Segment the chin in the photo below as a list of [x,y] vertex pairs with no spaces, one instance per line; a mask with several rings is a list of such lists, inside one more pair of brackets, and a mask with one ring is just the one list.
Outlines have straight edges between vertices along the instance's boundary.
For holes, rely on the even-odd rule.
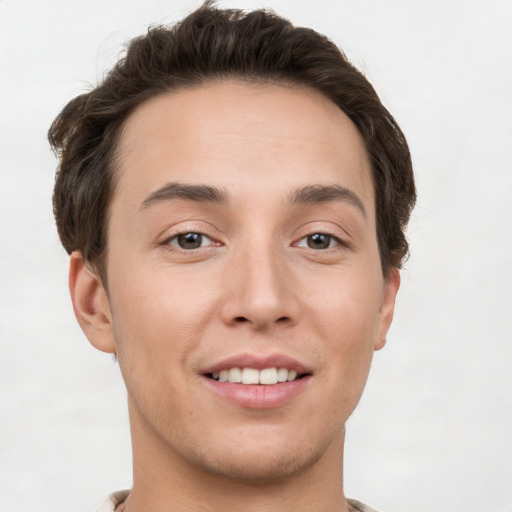
[[265,457],[261,456],[257,459],[243,460],[245,457],[234,458],[229,460],[223,457],[216,460],[214,459],[197,461],[202,467],[202,469],[207,471],[213,476],[248,485],[265,485],[281,483],[298,475],[305,471],[315,464],[321,456],[319,455],[312,457],[300,457],[295,454],[291,455],[278,457]]
[[319,445],[315,446],[303,442],[293,446],[283,441],[277,446],[267,443],[262,446],[256,442],[248,440],[244,446],[232,444],[227,448],[220,450],[210,450],[198,453],[189,454],[195,466],[214,477],[220,478],[249,485],[265,485],[281,483],[306,471],[316,464],[325,452],[326,446]]

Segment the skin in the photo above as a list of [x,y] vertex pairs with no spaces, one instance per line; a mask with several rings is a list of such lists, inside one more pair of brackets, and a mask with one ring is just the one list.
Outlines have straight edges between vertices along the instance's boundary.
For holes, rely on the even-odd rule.
[[[191,89],[167,93],[144,102],[127,120],[119,145],[118,182],[110,208],[107,267],[108,293],[77,251],[71,256],[70,287],[76,315],[90,342],[100,350],[116,353],[127,387],[134,456],[134,486],[124,505],[126,512],[233,510],[233,503],[243,503],[245,511],[350,511],[343,494],[343,458],[344,426],[362,394],[374,350],[382,348],[392,319],[399,278],[396,268],[383,278],[376,237],[375,202],[368,158],[356,128],[340,109],[319,93],[305,88],[223,81]],[[259,409],[243,407],[218,396],[205,385],[201,369],[239,353],[263,356],[282,353],[307,365],[311,375],[304,389],[283,406]],[[169,184],[210,185],[225,194],[223,202],[169,197]],[[294,191],[309,186],[336,186],[353,194],[301,202],[293,201]],[[180,249],[177,234],[204,233],[198,249]],[[331,237],[327,248],[311,248],[308,244],[317,232]]]

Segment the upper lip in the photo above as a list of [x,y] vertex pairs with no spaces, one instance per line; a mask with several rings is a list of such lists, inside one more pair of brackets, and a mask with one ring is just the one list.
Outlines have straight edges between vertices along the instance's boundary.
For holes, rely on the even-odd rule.
[[238,367],[239,368],[253,368],[259,370],[275,367],[278,368],[285,368],[296,371],[298,375],[311,373],[311,369],[295,359],[284,354],[275,354],[264,356],[260,356],[248,354],[239,354],[227,358],[213,364],[205,368],[200,373],[207,374]]

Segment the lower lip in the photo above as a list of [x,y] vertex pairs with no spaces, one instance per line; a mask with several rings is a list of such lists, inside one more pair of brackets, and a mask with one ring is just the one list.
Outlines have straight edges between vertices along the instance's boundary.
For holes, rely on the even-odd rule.
[[247,408],[259,409],[274,408],[282,406],[288,403],[295,397],[305,390],[311,380],[311,376],[305,376],[299,379],[293,381],[271,385],[248,385],[237,383],[222,382],[203,376],[205,384],[217,395],[228,400],[237,405]]

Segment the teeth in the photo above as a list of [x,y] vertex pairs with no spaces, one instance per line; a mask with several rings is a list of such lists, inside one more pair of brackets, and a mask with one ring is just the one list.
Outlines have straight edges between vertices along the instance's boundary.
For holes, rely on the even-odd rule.
[[260,372],[256,369],[248,368],[244,368],[242,371],[242,378],[241,382],[244,384],[259,384],[259,376]]
[[227,369],[212,373],[212,377],[220,382],[224,382],[248,384],[275,385],[274,384],[294,381],[297,377],[297,372],[294,370],[289,370],[286,368],[279,368],[273,367],[260,370],[252,368],[236,368]]
[[269,369],[264,369],[260,371],[259,380],[260,384],[269,385],[277,384],[278,380],[278,373],[276,368],[267,368]]
[[229,372],[228,381],[234,383],[238,383],[242,382],[243,378],[243,374],[241,369],[239,368],[233,368],[229,370]]
[[280,368],[277,373],[277,378],[279,383],[286,382],[288,379],[289,371],[285,368]]
[[297,374],[295,370],[291,370],[288,372],[288,376],[287,380],[290,381],[296,380]]

